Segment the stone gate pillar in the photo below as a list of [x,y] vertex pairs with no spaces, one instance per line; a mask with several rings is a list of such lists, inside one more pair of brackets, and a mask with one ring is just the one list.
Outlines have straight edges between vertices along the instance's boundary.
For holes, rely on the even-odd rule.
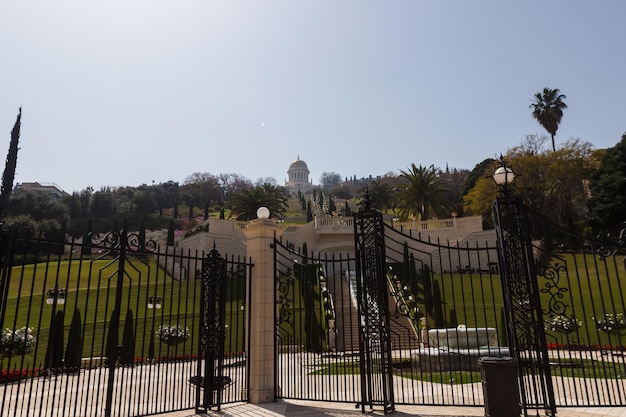
[[248,303],[247,309],[249,320],[247,328],[249,332],[249,351],[248,356],[249,378],[247,382],[249,393],[249,402],[255,404],[275,401],[276,384],[275,375],[275,330],[274,315],[275,311],[274,254],[273,249],[274,237],[279,235],[280,231],[278,226],[273,220],[265,219],[257,219],[250,222],[244,232],[247,238],[247,254],[254,266],[250,277]]

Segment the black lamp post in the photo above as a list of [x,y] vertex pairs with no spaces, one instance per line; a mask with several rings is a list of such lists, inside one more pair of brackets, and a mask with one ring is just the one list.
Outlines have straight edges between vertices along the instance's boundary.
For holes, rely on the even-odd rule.
[[[55,329],[56,324],[55,319],[56,309],[57,305],[64,305],[66,300],[67,293],[66,289],[57,287],[59,286],[55,283],[55,287],[50,289],[46,292],[47,296],[46,300],[46,304],[52,306],[52,311],[50,319],[50,325],[48,343],[45,361],[45,369],[55,369],[60,368],[63,354],[63,348],[62,335],[56,335],[57,329]],[[63,331],[62,327],[58,330]],[[61,340],[57,340],[60,336]],[[62,318],[60,320],[62,323]]]
[[55,284],[55,287],[47,291],[47,296],[46,303],[49,305],[53,305],[57,304],[61,305],[65,304],[66,296],[67,294],[66,289],[57,287],[59,286]]
[[500,196],[509,196],[511,191],[510,187],[513,183],[515,179],[518,175],[515,173],[511,167],[506,165],[505,159],[501,156],[500,161],[500,165],[495,171],[492,175],[493,180],[499,188]]
[[554,392],[552,384],[546,338],[538,286],[534,252],[531,236],[531,226],[529,222],[527,210],[520,196],[513,193],[511,187],[517,175],[501,156],[500,164],[491,177],[499,188],[497,197],[493,204],[493,211],[496,233],[501,285],[507,337],[511,355],[517,360],[517,374],[519,378],[531,377],[526,379],[535,381],[534,387],[519,383],[521,405],[525,409],[533,402],[545,408],[553,416],[556,412]]
[[152,327],[150,335],[149,349],[148,354],[148,358],[150,363],[154,362],[155,349],[154,344],[155,330],[154,325],[156,309],[161,309],[162,305],[161,302],[161,298],[155,295],[148,297],[147,308],[152,311]]

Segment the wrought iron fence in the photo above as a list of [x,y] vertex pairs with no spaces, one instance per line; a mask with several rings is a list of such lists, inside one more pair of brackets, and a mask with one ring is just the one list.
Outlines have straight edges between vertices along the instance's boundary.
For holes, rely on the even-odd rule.
[[[170,247],[160,250],[155,243],[138,235],[121,231],[103,235],[93,234],[85,241],[62,242],[14,235],[8,232],[1,234],[3,263],[0,285],[0,327],[2,334],[0,357],[0,407],[5,415],[80,416],[125,416],[146,415],[192,408],[197,405],[198,377],[201,292],[201,272],[204,253],[180,250]],[[245,400],[243,364],[245,360],[240,302],[245,299],[245,285],[241,286],[242,277],[237,284],[237,310],[225,338],[226,374],[233,374],[229,383],[221,387],[223,401]],[[227,260],[229,267],[238,267],[239,261]]]

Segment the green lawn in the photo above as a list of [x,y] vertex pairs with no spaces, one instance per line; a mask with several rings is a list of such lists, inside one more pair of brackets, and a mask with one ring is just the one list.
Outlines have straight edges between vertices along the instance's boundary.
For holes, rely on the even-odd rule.
[[[67,289],[65,305],[56,304],[53,309],[64,312],[64,346],[68,343],[67,339],[74,309],[80,309],[83,329],[83,357],[105,356],[106,335],[115,304],[117,281],[118,261],[102,259],[85,261],[62,261],[13,267],[2,328],[32,327],[37,338],[36,351],[24,357],[26,361],[33,360],[37,366],[44,361],[52,322],[53,305],[46,304],[47,290],[56,286]],[[197,351],[200,324],[201,280],[175,280],[151,258],[146,263],[135,260],[126,264],[120,296],[122,305],[119,330],[120,344],[125,324],[126,312],[130,309],[134,317],[135,357],[147,358],[152,331],[161,325],[180,324],[189,328],[190,336],[184,344],[169,346],[155,339],[155,356],[162,357],[193,355]],[[226,290],[226,352],[238,352],[243,350],[244,324],[245,313],[241,308],[245,299],[245,283],[243,278],[235,278],[229,281]],[[155,295],[161,298],[161,309],[148,308],[148,298]]]
[[[595,254],[558,254],[552,258],[550,266],[541,272],[537,279],[544,321],[556,316],[573,317],[582,324],[579,330],[568,335],[561,332],[547,330],[548,343],[561,344],[573,343],[587,346],[604,345],[619,346],[617,333],[609,334],[598,330],[594,318],[599,319],[606,313],[620,314],[625,313],[626,287],[626,272],[623,259],[619,257],[604,260]],[[456,315],[456,322],[471,327],[493,327],[503,334],[502,315],[502,300],[500,278],[498,274],[478,273],[467,274],[451,273],[433,274],[431,280],[439,285],[442,301],[441,306],[446,322],[450,323],[452,314]],[[426,311],[422,284],[415,298],[420,311]],[[435,328],[433,314],[428,317],[429,328]],[[625,340],[622,332],[622,345]]]

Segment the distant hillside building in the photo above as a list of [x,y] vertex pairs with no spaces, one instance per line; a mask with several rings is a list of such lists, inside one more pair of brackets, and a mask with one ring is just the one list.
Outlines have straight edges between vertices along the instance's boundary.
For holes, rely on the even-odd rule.
[[303,193],[310,191],[314,188],[312,182],[309,178],[310,171],[309,170],[306,163],[302,160],[298,156],[296,160],[291,163],[288,170],[288,179],[285,183],[285,186],[291,194],[297,194],[299,191]]
[[53,198],[59,199],[68,194],[57,185],[53,183],[25,182],[16,184],[15,189],[16,190],[20,189],[26,191],[32,191],[41,192],[48,195]]

